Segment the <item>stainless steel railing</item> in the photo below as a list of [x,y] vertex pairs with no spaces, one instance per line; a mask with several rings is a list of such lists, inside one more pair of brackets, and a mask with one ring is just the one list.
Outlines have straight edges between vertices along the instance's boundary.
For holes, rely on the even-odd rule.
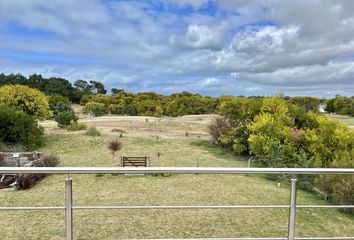
[[243,205],[221,206],[183,206],[179,205],[163,206],[73,206],[72,181],[71,177],[67,177],[65,181],[65,206],[59,207],[0,207],[0,211],[27,210],[39,211],[38,210],[46,211],[65,210],[65,218],[66,240],[73,240],[73,210],[78,209],[84,210],[85,209],[229,209],[272,208],[285,208],[289,209],[288,226],[288,237],[272,238],[206,238],[208,239],[263,240],[277,239],[292,240],[345,240],[349,239],[354,240],[354,237],[295,237],[296,223],[296,209],[301,208],[354,208],[354,205],[296,205],[297,183],[296,175],[316,175],[323,174],[354,175],[354,168],[335,168],[331,169],[305,168],[230,168],[208,167],[172,167],[168,168],[152,167],[143,168],[129,167],[114,167],[110,168],[106,167],[58,167],[54,168],[50,167],[37,168],[33,167],[0,167],[0,174],[38,173],[55,174],[148,174],[157,174],[161,173],[180,174],[289,174],[295,177],[291,179],[290,200],[289,205]]

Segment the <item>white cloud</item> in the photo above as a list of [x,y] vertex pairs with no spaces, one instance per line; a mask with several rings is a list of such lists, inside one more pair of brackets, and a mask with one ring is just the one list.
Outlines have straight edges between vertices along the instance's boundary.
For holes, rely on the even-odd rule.
[[189,25],[186,34],[186,41],[187,45],[188,45],[195,48],[209,48],[213,49],[213,48],[217,49],[222,47],[224,43],[224,39],[223,27],[221,26],[215,28],[211,28],[207,26],[201,26],[193,24],[194,25]]
[[175,0],[164,0],[164,3],[172,4],[180,8],[185,7],[193,7],[194,9],[198,9],[203,6],[209,2],[209,0]]
[[[353,93],[354,35],[354,1],[305,1],[275,0],[263,1],[225,0],[214,1],[200,0],[195,1],[175,0],[157,2],[88,0],[84,2],[78,1],[13,0],[0,2],[0,64],[0,71],[6,72],[41,73],[48,75],[61,75],[72,80],[85,77],[105,82],[108,87],[122,86],[135,91],[160,88],[164,87],[178,91],[194,89],[215,94],[247,92],[257,94],[281,91],[293,93],[331,94],[335,91],[349,95]],[[42,56],[41,60],[28,60],[14,55],[23,53]],[[59,62],[42,60],[48,56],[55,56],[63,60]],[[2,53],[3,49],[17,53],[10,56]],[[213,2],[213,10],[208,13],[208,2]],[[175,81],[177,79],[196,79],[191,82]],[[7,30],[12,24],[15,29]],[[35,32],[45,32],[44,36]],[[73,58],[66,62],[65,58]]]
[[215,78],[208,78],[204,80],[201,85],[204,87],[215,87],[220,85],[221,83],[221,81],[219,79]]

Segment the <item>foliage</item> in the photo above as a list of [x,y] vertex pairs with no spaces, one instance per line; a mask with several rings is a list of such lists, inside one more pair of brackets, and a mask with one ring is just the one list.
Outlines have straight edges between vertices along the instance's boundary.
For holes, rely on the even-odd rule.
[[20,85],[7,85],[0,87],[0,103],[4,103],[10,106],[15,107],[34,117],[36,119],[42,120],[50,118],[53,115],[49,109],[48,101],[45,95],[39,91],[35,89],[26,86]]
[[108,143],[107,147],[110,151],[112,155],[113,159],[113,164],[114,162],[114,160],[116,152],[121,150],[123,146],[121,142],[117,140],[113,140]]
[[59,112],[67,111],[71,109],[71,102],[68,98],[61,95],[52,95],[54,96],[49,96],[49,107],[55,117]]
[[43,145],[44,143],[44,133],[43,128],[38,125],[38,124],[33,118],[22,111],[13,109],[6,105],[0,103],[0,142],[11,145],[16,144],[22,145],[28,150],[33,150]]
[[81,124],[77,124],[78,118],[71,107],[71,103],[69,99],[66,97],[59,95],[54,95],[49,97],[49,105],[54,114],[54,118],[56,122],[57,122],[59,127],[64,128],[65,128],[70,131],[85,130],[86,126]]
[[347,115],[354,116],[354,98],[352,97],[336,97],[338,98],[331,99],[327,101],[327,104],[325,110],[330,113],[335,113],[343,115]]
[[38,74],[32,74],[27,78],[20,74],[11,74],[7,75],[3,74],[0,74],[0,86],[4,85],[17,84],[26,85],[30,87],[35,88],[43,92],[48,95],[61,95],[68,98],[71,102],[79,103],[82,96],[86,94],[105,94],[106,92],[104,85],[102,83],[95,81],[91,81],[79,80],[75,81],[74,86],[67,80],[63,78],[53,77],[49,78],[45,78]]
[[84,123],[80,123],[76,121],[72,120],[71,119],[69,126],[68,124],[65,128],[67,129],[65,130],[72,131],[79,131],[86,130],[87,128],[87,124]]
[[145,100],[135,103],[135,107],[138,115],[147,116],[153,116],[158,117],[162,115],[163,111],[162,107],[160,106],[159,106],[158,102],[148,99],[150,100]]
[[136,110],[133,105],[129,104],[130,105],[127,105],[124,111],[124,113],[130,116],[135,116],[137,115]]
[[106,109],[104,104],[102,103],[90,101],[85,106],[83,110],[84,113],[89,113],[97,117],[98,116],[102,116],[106,114],[107,113],[107,109]]
[[122,143],[117,140],[112,140],[114,141],[110,141],[107,146],[107,147],[112,153],[113,154],[122,149]]
[[76,82],[75,80],[74,86],[84,94],[104,94],[108,91],[106,91],[104,86],[102,83],[95,81],[90,80],[88,84],[88,82],[84,80],[77,80]]
[[67,110],[65,111],[59,112],[55,117],[55,121],[57,122],[59,127],[64,128],[71,124],[71,122],[77,122],[78,120],[78,118],[72,110]]
[[101,133],[97,128],[93,127],[89,127],[86,132],[85,134],[89,136],[95,136],[93,137],[97,136],[100,136],[101,134]]
[[[226,118],[210,126],[210,131],[216,144],[232,149],[236,153],[245,152],[255,157],[260,166],[273,167],[349,167],[354,163],[354,133],[345,125],[317,113],[318,100],[310,98],[295,98],[288,101],[283,98],[275,97],[268,97],[263,99],[227,98],[220,99],[218,110]],[[315,181],[314,177],[302,176],[298,184],[304,189],[311,190],[315,187],[326,193],[328,197],[337,202],[352,204],[353,199],[352,178],[332,177],[319,177]]]
[[164,96],[151,92],[134,94],[128,93],[123,90],[119,89],[111,96],[101,95],[103,94],[89,95],[84,95],[81,100],[81,104],[85,106],[85,112],[95,115],[95,112],[100,115],[109,113],[114,114],[124,114],[132,116],[136,115],[145,116],[154,116],[158,117],[163,115],[174,116],[179,116],[189,114],[197,114],[214,113],[217,105],[216,99],[209,97],[203,97],[198,94],[193,94],[185,92],[178,94],[174,94],[170,96]]
[[309,111],[318,111],[320,103],[320,101],[318,98],[310,97],[293,97],[290,99],[290,103],[298,106],[303,108],[304,110],[308,112]]
[[218,144],[226,147],[232,141],[227,140],[226,142],[225,139],[225,138],[229,138],[228,137],[233,128],[237,127],[236,126],[234,123],[234,122],[227,118],[217,118],[209,127],[209,132],[215,142],[218,143]]

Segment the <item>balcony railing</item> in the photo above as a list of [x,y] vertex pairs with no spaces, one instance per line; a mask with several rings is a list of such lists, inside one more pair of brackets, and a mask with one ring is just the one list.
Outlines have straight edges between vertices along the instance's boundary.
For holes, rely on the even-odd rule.
[[349,239],[354,240],[354,236],[350,237],[295,237],[296,221],[296,209],[305,208],[354,208],[354,205],[300,205],[296,204],[297,187],[297,182],[296,175],[320,175],[318,174],[329,175],[333,174],[340,175],[354,175],[354,168],[348,168],[323,169],[316,168],[232,168],[206,167],[171,167],[167,168],[153,167],[140,168],[132,167],[114,167],[110,168],[106,167],[57,167],[53,168],[13,167],[0,167],[0,175],[28,173],[31,174],[41,173],[50,174],[139,174],[230,174],[287,174],[295,176],[291,180],[290,197],[289,204],[285,205],[222,205],[214,206],[210,205],[204,206],[193,206],[189,205],[185,206],[178,205],[162,206],[161,205],[155,206],[148,205],[140,206],[73,206],[72,181],[71,177],[67,177],[65,181],[65,206],[41,207],[0,207],[0,211],[31,210],[43,210],[47,211],[58,210],[65,211],[65,220],[66,240],[73,240],[73,210],[96,209],[249,209],[254,208],[258,209],[263,208],[284,208],[289,209],[288,222],[288,236],[276,238],[256,238],[252,237],[244,238],[206,238],[208,239],[263,240],[271,240],[269,239],[281,240],[345,240]]

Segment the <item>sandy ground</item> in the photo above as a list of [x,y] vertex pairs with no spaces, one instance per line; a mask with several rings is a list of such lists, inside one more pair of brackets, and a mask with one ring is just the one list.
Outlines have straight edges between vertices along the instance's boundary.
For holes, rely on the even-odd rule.
[[[99,117],[95,117],[79,113],[79,122],[85,123],[89,126],[94,126],[104,133],[112,133],[113,135],[112,129],[118,129],[123,131],[125,136],[153,137],[160,138],[185,138],[185,137],[206,139],[210,138],[208,131],[208,127],[215,119],[219,117],[218,115],[190,115],[178,117],[160,117],[162,118],[139,116],[126,116],[110,115]],[[59,128],[54,120],[41,121],[41,125],[45,127],[46,133],[55,133],[66,132],[66,130]],[[119,132],[113,133],[119,135]]]

